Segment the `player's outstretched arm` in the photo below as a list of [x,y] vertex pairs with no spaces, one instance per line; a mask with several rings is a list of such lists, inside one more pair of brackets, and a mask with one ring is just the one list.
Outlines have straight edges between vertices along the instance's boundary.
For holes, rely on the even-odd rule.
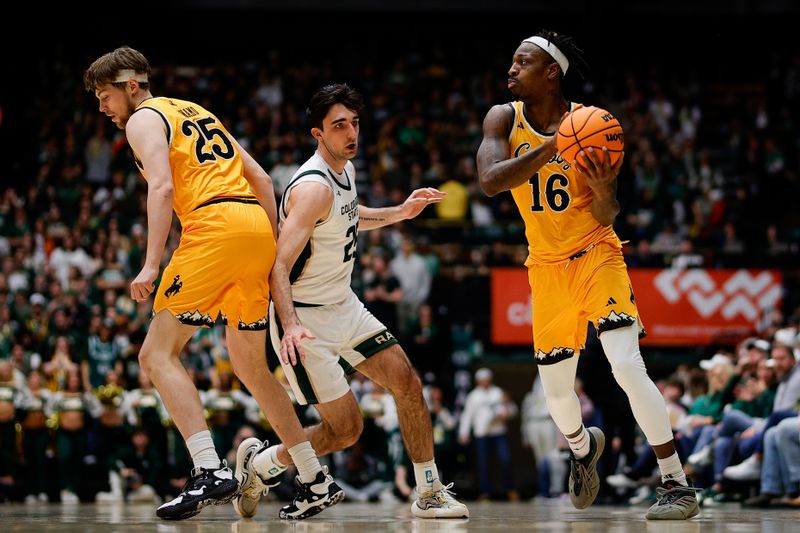
[[272,226],[273,232],[277,240],[278,232],[278,226],[277,211],[273,186],[271,177],[251,155],[233,138],[233,141],[243,160],[244,166],[244,176],[263,209],[265,210]]
[[414,218],[420,214],[427,205],[440,202],[447,194],[434,188],[422,188],[413,191],[406,200],[402,204],[395,206],[383,208],[370,208],[359,204],[359,231],[369,230],[384,226],[393,224],[400,221]]
[[295,365],[298,357],[305,358],[299,343],[304,338],[313,338],[311,332],[302,326],[296,314],[292,299],[290,280],[290,273],[301,252],[308,242],[317,222],[328,217],[333,199],[333,193],[331,189],[319,183],[301,183],[293,188],[284,207],[286,214],[277,242],[276,258],[270,277],[270,290],[275,309],[284,331],[279,356],[284,363]]
[[144,168],[148,184],[147,205],[148,232],[145,265],[131,284],[131,298],[137,301],[146,301],[154,289],[154,282],[158,275],[161,260],[171,225],[172,217],[174,190],[169,160],[169,149],[166,129],[160,116],[153,112],[142,110],[131,116],[126,126],[126,134],[129,144]]
[[513,125],[513,112],[508,104],[494,106],[488,113],[483,124],[483,139],[477,154],[477,164],[480,188],[489,196],[494,196],[501,192],[512,189],[528,180],[558,152],[554,138],[516,158],[509,156],[509,134]]

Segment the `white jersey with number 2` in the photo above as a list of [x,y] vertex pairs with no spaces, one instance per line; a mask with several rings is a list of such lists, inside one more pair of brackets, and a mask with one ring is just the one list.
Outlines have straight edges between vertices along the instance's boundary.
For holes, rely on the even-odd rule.
[[351,292],[351,277],[355,258],[359,219],[354,166],[348,160],[342,173],[338,174],[333,171],[319,154],[315,153],[294,175],[284,191],[279,212],[280,222],[284,221],[287,215],[286,206],[292,192],[299,184],[311,182],[320,183],[333,191],[333,201],[327,216],[316,224],[309,239],[292,268],[290,274],[293,300],[300,304],[322,305],[342,302]]

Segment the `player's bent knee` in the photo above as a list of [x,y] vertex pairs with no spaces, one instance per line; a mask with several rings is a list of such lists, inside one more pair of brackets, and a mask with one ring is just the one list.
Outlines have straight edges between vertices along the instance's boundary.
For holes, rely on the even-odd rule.
[[646,384],[650,379],[647,374],[645,366],[641,356],[637,354],[635,357],[618,360],[612,365],[612,372],[618,384],[627,392],[637,389]]
[[646,375],[646,370],[643,362],[640,356],[616,362],[612,367],[613,374],[618,379],[635,379],[643,375]]
[[355,444],[359,439],[363,430],[363,419],[359,418],[355,419],[354,423],[348,426],[346,434],[343,437],[343,447],[349,447]]
[[138,359],[141,371],[145,373],[148,377],[152,376],[152,370],[154,366],[154,356],[150,351],[143,348],[138,355]]
[[[255,371],[254,365],[241,357],[231,357],[230,359],[232,370],[239,380],[246,384],[263,374]],[[267,378],[271,377],[271,373],[267,372]]]
[[360,415],[345,419],[335,426],[329,427],[334,436],[339,449],[347,448],[355,444],[358,440],[363,430],[363,420]]
[[554,368],[545,370],[541,366],[539,370],[547,402],[557,402],[572,401],[574,396],[575,378],[573,373]]

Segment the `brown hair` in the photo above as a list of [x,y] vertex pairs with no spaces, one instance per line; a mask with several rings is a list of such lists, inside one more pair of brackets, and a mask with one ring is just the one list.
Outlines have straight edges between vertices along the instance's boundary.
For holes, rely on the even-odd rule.
[[[92,92],[102,85],[110,83],[119,88],[124,87],[124,83],[112,83],[118,72],[124,69],[132,69],[138,74],[145,73],[149,76],[152,72],[149,63],[143,54],[127,46],[123,46],[96,59],[86,71],[84,75],[84,84],[87,91]],[[139,82],[140,87],[146,91],[149,87],[149,82]]]
[[336,104],[342,104],[349,110],[359,113],[363,110],[364,104],[362,95],[345,84],[330,84],[319,89],[313,96],[308,106],[307,111],[312,127],[323,129],[323,121],[329,110]]

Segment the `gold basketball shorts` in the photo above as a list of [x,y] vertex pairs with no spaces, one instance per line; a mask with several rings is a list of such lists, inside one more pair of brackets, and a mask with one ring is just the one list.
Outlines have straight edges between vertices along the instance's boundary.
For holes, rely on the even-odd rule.
[[605,331],[637,324],[641,336],[643,331],[626,266],[620,249],[601,242],[559,264],[529,266],[528,273],[532,294],[532,325],[535,358],[538,364],[553,364],[579,353],[585,346],[588,322],[593,323],[599,336]]
[[255,199],[235,198],[214,200],[198,208],[185,220],[180,242],[163,274],[154,302],[154,314],[166,309],[182,323],[187,325],[211,327],[220,315],[224,323],[242,330],[266,330],[268,326],[269,276],[276,256],[276,243],[270,222],[265,212]]

